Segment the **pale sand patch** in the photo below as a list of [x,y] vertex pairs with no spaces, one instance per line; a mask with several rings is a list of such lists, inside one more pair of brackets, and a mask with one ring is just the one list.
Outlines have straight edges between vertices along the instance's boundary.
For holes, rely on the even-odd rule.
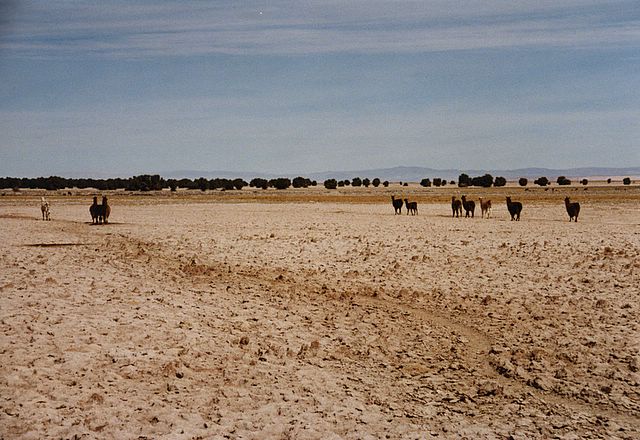
[[418,216],[394,216],[391,203],[196,203],[163,201],[161,207],[146,199],[113,206],[110,226],[89,226],[88,204],[59,200],[52,204],[53,222],[38,221],[33,207],[14,202],[0,205],[0,317],[2,360],[0,370],[0,435],[6,438],[279,438],[507,438],[593,437],[634,438],[640,436],[639,358],[640,212],[637,203],[584,202],[579,223],[569,223],[563,204],[526,202],[521,222],[510,222],[503,201],[494,202],[493,219],[451,219],[449,204],[420,204]]

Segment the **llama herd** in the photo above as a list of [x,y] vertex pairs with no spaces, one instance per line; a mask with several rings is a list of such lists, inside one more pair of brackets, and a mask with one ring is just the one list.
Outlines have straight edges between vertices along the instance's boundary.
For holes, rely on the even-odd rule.
[[[107,224],[111,209],[106,196],[102,196],[102,203],[98,205],[98,197],[94,196],[92,205],[88,208],[92,219],[92,224]],[[465,218],[474,217],[475,209],[475,202],[467,199],[464,194],[459,201],[454,195],[451,199],[452,217],[461,217],[463,208],[465,211]],[[393,194],[391,198],[394,209],[394,215],[401,215],[403,204],[407,211],[407,215],[417,215],[418,211],[417,202],[406,199],[396,199]],[[506,204],[512,221],[519,221],[523,206],[521,202],[511,200],[511,197],[506,196]],[[569,197],[565,197],[565,204],[566,210],[569,216],[569,222],[573,221],[577,222],[580,211],[580,204],[577,202],[571,202]],[[479,200],[482,218],[490,218],[492,211],[492,204],[491,200],[484,200],[481,196]],[[50,211],[50,203],[43,197],[41,197],[41,211],[43,220],[51,220]]]
[[[451,201],[452,217],[461,217],[463,208],[465,211],[465,218],[474,217],[475,207],[475,202],[467,199],[464,194],[459,200],[453,195]],[[511,197],[506,196],[506,204],[512,221],[519,221],[523,206],[521,202],[511,200]],[[570,202],[569,197],[565,197],[565,206],[571,222],[572,221],[577,222],[580,209],[580,204],[577,202]],[[492,210],[492,204],[491,200],[484,200],[481,196],[479,200],[482,218],[490,218]],[[403,200],[407,210],[407,215],[417,215],[417,202],[410,202],[406,199]],[[391,197],[393,206],[396,214],[402,214],[403,199],[397,199],[392,195]]]

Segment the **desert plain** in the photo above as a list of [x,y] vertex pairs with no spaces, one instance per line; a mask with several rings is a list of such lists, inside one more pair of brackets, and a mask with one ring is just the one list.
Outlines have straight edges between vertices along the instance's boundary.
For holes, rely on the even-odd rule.
[[[431,438],[506,439],[640,438],[640,186],[597,185],[547,188],[427,188],[393,185],[388,188],[295,189],[212,192],[107,193],[112,209],[108,225],[92,225],[88,210],[94,190],[2,192],[0,205],[0,438],[9,439],[427,439]],[[452,218],[450,198],[464,193],[475,202],[481,196],[493,200],[492,218],[481,218],[478,206],[474,218]],[[390,195],[418,201],[418,216],[394,215]],[[507,194],[524,204],[521,221],[510,221],[504,200]],[[582,206],[578,223],[570,223],[562,201],[567,194]],[[52,221],[41,221],[40,197],[45,195],[51,204]]]

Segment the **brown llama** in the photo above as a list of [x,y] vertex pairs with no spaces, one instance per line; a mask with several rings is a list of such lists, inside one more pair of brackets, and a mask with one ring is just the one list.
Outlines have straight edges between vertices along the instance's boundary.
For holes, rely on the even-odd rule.
[[100,206],[99,206],[97,201],[97,197],[93,196],[93,203],[90,207],[89,210],[92,220],[92,224],[97,224],[99,219],[99,214]]
[[462,201],[462,205],[465,211],[465,218],[468,218],[470,213],[472,218],[474,217],[475,206],[475,202],[470,200],[468,201],[466,200],[466,196],[463,195],[461,198]]
[[506,197],[506,201],[508,210],[511,216],[511,220],[519,221],[520,219],[520,214],[522,210],[522,203],[518,202],[513,202],[511,201],[511,197]]
[[452,218],[454,217],[458,217],[463,214],[462,213],[462,204],[460,200],[457,200],[455,196],[452,196],[452,200],[451,204],[452,208]]
[[481,216],[483,219],[486,212],[487,218],[489,218],[491,213],[492,207],[491,200],[483,201],[482,197],[479,198],[479,199],[481,210]]
[[574,219],[576,223],[578,221],[578,217],[580,210],[580,204],[577,202],[570,202],[570,201],[569,197],[565,197],[565,204],[567,212],[570,218],[570,222]]
[[101,205],[99,205],[99,211],[98,209],[99,217],[99,223],[102,223],[107,224],[111,209],[107,201],[107,197],[103,196]]
[[404,199],[405,205],[407,210],[407,214],[408,216],[410,212],[411,214],[412,215],[417,215],[418,213],[417,206],[417,202],[409,202],[408,199]]
[[403,205],[403,203],[402,199],[395,199],[395,198],[392,194],[391,198],[392,200],[392,204],[394,208],[394,215],[398,215],[401,214],[401,210]]

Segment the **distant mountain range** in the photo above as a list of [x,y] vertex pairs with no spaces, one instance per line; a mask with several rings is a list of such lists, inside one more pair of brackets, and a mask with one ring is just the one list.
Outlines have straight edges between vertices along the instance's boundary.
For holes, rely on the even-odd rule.
[[414,167],[398,166],[398,167],[375,169],[344,171],[329,171],[303,174],[296,174],[284,173],[278,174],[259,172],[207,171],[182,170],[157,173],[166,178],[188,178],[193,179],[201,177],[210,178],[241,178],[248,180],[257,177],[265,178],[288,177],[293,178],[300,175],[314,180],[321,181],[331,178],[339,180],[351,179],[355,177],[368,178],[372,179],[378,176],[381,180],[417,182],[425,178],[444,178],[448,180],[456,180],[460,174],[465,173],[471,177],[480,176],[488,173],[495,177],[501,176],[509,180],[525,177],[530,179],[545,176],[553,181],[559,176],[565,176],[569,178],[589,178],[630,177],[634,179],[640,178],[640,167],[620,168],[593,167],[560,169],[536,168],[527,168],[508,170],[457,169],[437,169],[422,167]]

